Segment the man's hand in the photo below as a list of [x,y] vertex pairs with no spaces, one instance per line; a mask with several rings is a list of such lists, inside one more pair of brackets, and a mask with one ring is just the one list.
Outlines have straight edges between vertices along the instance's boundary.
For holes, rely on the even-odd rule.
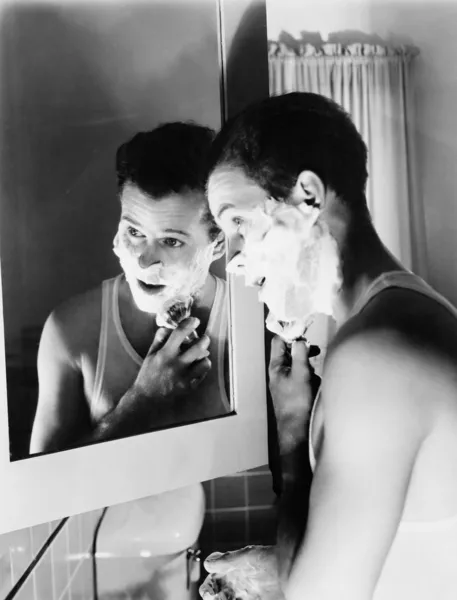
[[279,583],[276,553],[276,548],[272,546],[248,546],[239,550],[222,554],[217,552],[210,555],[204,563],[205,569],[210,573],[201,586],[199,592],[203,600],[285,600]]
[[211,367],[208,348],[210,340],[208,336],[204,335],[184,350],[181,347],[187,336],[195,330],[199,323],[197,318],[188,318],[181,322],[175,330],[164,328],[158,329],[149,351],[145,358],[134,385],[134,390],[144,397],[156,399],[180,397],[191,392],[203,381]]
[[276,336],[272,339],[269,369],[269,386],[275,410],[278,427],[280,447],[282,453],[290,452],[303,438],[314,398],[320,383],[320,378],[315,375],[314,370],[309,362],[309,358],[319,353],[319,349],[312,345],[309,351],[305,341],[293,341],[290,352],[286,343],[280,337]]

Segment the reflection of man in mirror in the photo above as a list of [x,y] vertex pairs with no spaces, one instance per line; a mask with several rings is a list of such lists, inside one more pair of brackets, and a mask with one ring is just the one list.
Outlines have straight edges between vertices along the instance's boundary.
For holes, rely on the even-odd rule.
[[[226,413],[230,409],[224,383],[227,336],[226,282],[209,273],[210,264],[224,254],[223,236],[208,210],[205,192],[208,153],[213,137],[213,130],[190,123],[168,123],[146,133],[139,133],[117,150],[116,163],[121,212],[114,248],[124,273],[68,301],[54,310],[48,318],[41,337],[38,358],[39,398],[31,444],[31,453],[64,449],[87,443],[142,433],[151,429]],[[180,303],[182,322],[171,311],[177,298]]]
[[[457,310],[417,276],[401,265],[383,245],[373,226],[366,203],[367,148],[351,120],[338,105],[319,95],[295,93],[268,99],[248,109],[225,126],[215,141],[213,166],[208,183],[209,206],[228,239],[231,258],[250,284],[258,286],[261,299],[270,307],[277,324],[269,324],[280,334],[273,341],[269,373],[271,394],[276,405],[284,479],[278,544],[285,599],[354,600],[457,598]],[[321,389],[314,401],[310,390],[307,346],[301,339],[313,312],[331,312],[339,325],[325,360]],[[255,576],[258,589],[262,568],[277,569],[261,557],[270,556],[262,547],[216,557],[206,566],[230,587]],[[302,473],[307,469],[308,453],[313,475],[307,516]],[[205,598],[223,597],[220,585],[208,585],[201,590]]]

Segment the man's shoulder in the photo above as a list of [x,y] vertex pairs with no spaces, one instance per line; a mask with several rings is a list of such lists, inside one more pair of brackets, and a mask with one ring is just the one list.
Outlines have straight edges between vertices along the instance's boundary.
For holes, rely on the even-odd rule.
[[62,302],[53,309],[48,318],[45,327],[52,330],[69,348],[77,349],[78,353],[86,343],[92,345],[99,335],[102,313],[102,283],[90,289],[77,294]]
[[344,398],[346,416],[358,413],[376,414],[380,407],[394,418],[423,415],[418,419],[424,423],[424,431],[443,407],[448,405],[449,397],[456,395],[455,373],[457,365],[457,358],[450,355],[446,363],[435,344],[423,344],[408,331],[386,322],[383,326],[369,326],[362,322],[340,331],[329,349],[324,367],[323,382],[323,395],[324,403],[333,410],[335,398],[339,397]]
[[445,360],[457,367],[457,313],[453,313],[451,304],[447,306],[437,298],[408,289],[395,288],[382,291],[363,311],[346,322],[339,330],[332,345],[334,353],[351,354],[356,351],[369,357],[386,355],[395,360],[407,360],[411,363],[430,365],[436,361],[440,364]]
[[378,367],[378,360],[390,362],[397,360],[404,355],[410,353],[411,349],[408,345],[407,340],[396,327],[384,328],[376,328],[356,327],[354,323],[350,328],[341,328],[329,347],[326,362],[327,368],[334,368],[335,364],[345,364],[358,365],[359,368]]
[[92,318],[94,314],[100,314],[101,310],[102,290],[102,283],[92,288],[77,294],[63,301],[53,309],[52,313],[57,320],[63,323],[79,321]]
[[[417,339],[423,334],[424,342],[426,337],[443,327],[448,331],[453,329],[457,337],[457,309],[437,292],[431,288],[422,292],[418,290],[398,287],[384,290],[375,296],[362,312],[351,320],[356,327],[371,328],[386,328],[398,331],[404,338],[413,337]],[[427,327],[433,321],[433,328]]]
[[392,330],[363,330],[349,335],[332,348],[326,360],[322,381],[322,397],[326,418],[343,425],[349,419],[354,427],[363,426],[374,435],[380,419],[395,420],[406,425],[410,419],[417,421],[419,433],[425,435],[435,419],[438,396],[434,389],[437,379],[433,366],[427,364],[425,357],[400,336],[398,331]]

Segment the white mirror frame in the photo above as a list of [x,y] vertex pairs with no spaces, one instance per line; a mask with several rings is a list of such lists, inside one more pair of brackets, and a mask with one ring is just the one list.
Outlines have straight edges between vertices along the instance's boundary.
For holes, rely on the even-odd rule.
[[[243,280],[230,276],[229,314],[232,398],[234,402],[234,413],[220,418],[70,450],[10,462],[3,310],[3,295],[0,281],[0,533],[18,529],[111,505],[124,502],[263,465],[268,462],[265,355],[263,305],[258,302],[255,290],[245,288]],[[226,64],[226,56],[229,50],[228,35],[224,22],[232,26],[239,21],[251,2],[244,0],[234,3],[218,1],[221,65]],[[221,66],[221,102],[226,117],[228,94],[224,84],[224,70]]]

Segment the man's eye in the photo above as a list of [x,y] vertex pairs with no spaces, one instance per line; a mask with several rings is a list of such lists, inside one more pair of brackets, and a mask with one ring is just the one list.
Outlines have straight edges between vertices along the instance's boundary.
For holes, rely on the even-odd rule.
[[182,246],[183,246],[183,242],[177,239],[173,238],[165,238],[163,241],[164,244],[172,248],[178,248]]
[[127,229],[128,234],[132,237],[138,238],[139,237],[144,237],[136,228],[129,226]]
[[237,228],[241,227],[244,221],[243,220],[241,217],[234,217],[232,218],[232,222]]

